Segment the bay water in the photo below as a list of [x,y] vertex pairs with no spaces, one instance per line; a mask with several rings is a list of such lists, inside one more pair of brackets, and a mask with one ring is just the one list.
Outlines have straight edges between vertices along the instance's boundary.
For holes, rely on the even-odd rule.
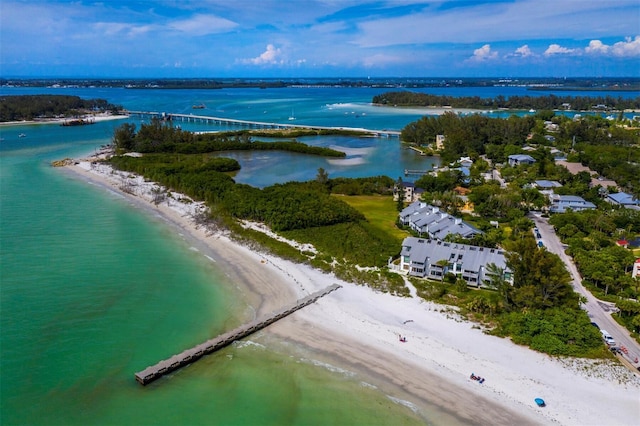
[[[136,425],[141,424],[284,425],[354,425],[449,424],[438,407],[416,407],[409,401],[390,397],[353,372],[318,362],[259,335],[208,357],[145,388],[133,379],[133,373],[237,326],[249,308],[227,276],[175,228],[116,193],[90,184],[50,166],[52,160],[82,156],[109,142],[121,120],[65,128],[54,124],[0,126],[0,423],[4,425]],[[55,93],[102,98],[131,110],[193,113],[192,104],[207,105],[196,114],[285,123],[293,115],[297,124],[308,124],[398,130],[423,114],[423,110],[374,107],[369,104],[372,96],[386,89],[362,88],[331,88],[199,90],[129,90],[118,88],[2,88],[1,95]],[[333,147],[347,152],[347,159],[336,160],[285,153],[229,153],[243,165],[235,180],[261,187],[279,182],[313,179],[321,166],[333,177],[401,176],[404,169],[430,169],[437,161],[402,148],[397,138],[302,137],[304,143]],[[187,130],[205,131],[219,128],[197,123],[180,123]],[[501,88],[496,94],[521,94],[514,88]]]

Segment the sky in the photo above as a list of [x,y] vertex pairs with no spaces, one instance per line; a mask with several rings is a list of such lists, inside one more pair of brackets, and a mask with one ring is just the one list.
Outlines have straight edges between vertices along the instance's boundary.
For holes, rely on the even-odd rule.
[[640,77],[640,0],[477,0],[209,0],[0,0],[0,77],[186,78],[445,77]]

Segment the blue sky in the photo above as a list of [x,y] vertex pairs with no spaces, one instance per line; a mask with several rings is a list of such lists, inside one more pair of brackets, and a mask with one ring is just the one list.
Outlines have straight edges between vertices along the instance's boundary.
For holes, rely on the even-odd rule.
[[0,0],[0,75],[4,77],[245,77],[279,78],[300,77],[432,77],[623,76],[640,77],[640,0],[497,0],[493,1],[341,0],[115,0],[94,1],[30,0]]

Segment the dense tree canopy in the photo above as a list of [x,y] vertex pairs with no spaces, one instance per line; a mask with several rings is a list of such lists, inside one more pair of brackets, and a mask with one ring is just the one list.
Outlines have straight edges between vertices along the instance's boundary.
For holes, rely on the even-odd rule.
[[37,118],[72,117],[89,112],[102,112],[109,111],[116,112],[123,109],[121,106],[112,105],[103,99],[83,99],[77,96],[63,95],[17,95],[13,96],[0,96],[0,122],[30,120]]
[[546,96],[515,96],[505,97],[501,95],[494,98],[481,98],[477,96],[469,97],[461,97],[442,95],[436,95],[407,91],[389,92],[374,96],[372,102],[376,104],[400,106],[434,106],[438,107],[447,106],[458,108],[489,109],[521,109],[552,110],[556,109],[591,110],[595,108],[603,109],[635,109],[640,108],[640,96],[632,99],[611,96],[599,97],[582,97],[550,95]]

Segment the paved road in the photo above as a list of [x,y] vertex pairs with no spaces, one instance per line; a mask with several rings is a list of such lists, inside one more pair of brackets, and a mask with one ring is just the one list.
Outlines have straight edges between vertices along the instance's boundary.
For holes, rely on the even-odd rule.
[[619,347],[623,347],[627,348],[628,354],[624,356],[637,368],[640,363],[634,363],[635,359],[640,359],[640,346],[630,335],[628,331],[617,323],[611,316],[615,308],[614,304],[601,301],[594,297],[581,283],[582,279],[573,260],[565,254],[566,246],[562,244],[558,236],[556,235],[552,226],[548,224],[548,220],[531,213],[528,217],[533,220],[540,234],[541,238],[536,239],[542,241],[547,250],[558,255],[565,264],[572,277],[572,285],[575,291],[584,297],[588,301],[583,306],[591,319],[591,321],[597,323],[601,329],[606,329],[614,339]]

